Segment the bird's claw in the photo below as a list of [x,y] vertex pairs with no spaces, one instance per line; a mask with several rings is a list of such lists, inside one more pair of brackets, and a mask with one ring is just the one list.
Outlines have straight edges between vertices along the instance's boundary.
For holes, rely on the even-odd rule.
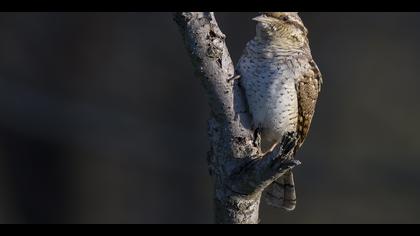
[[296,146],[297,142],[297,133],[295,132],[288,132],[283,136],[280,146],[281,144],[282,149],[282,153],[286,154],[290,153],[291,150]]

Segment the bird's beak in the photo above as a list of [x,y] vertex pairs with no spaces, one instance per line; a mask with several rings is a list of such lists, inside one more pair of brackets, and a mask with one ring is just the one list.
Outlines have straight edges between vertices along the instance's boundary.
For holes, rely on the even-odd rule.
[[251,19],[258,22],[267,22],[269,21],[269,17],[268,17],[265,15],[261,15],[253,18]]

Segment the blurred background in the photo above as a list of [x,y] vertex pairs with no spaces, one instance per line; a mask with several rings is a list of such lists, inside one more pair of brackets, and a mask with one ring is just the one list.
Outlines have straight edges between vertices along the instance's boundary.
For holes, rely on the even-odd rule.
[[[190,61],[170,13],[0,13],[0,223],[213,223],[212,183],[207,171],[206,156],[208,145],[206,133],[207,101],[200,83],[194,76]],[[261,211],[262,223],[420,223],[420,104],[420,43],[420,13],[304,13],[300,15],[309,30],[313,55],[324,76],[324,84],[309,137],[297,158],[304,163],[295,171],[298,199],[297,209],[290,213],[263,205]],[[237,61],[245,45],[255,35],[255,23],[250,19],[258,13],[227,13],[215,13],[227,41],[233,60]]]

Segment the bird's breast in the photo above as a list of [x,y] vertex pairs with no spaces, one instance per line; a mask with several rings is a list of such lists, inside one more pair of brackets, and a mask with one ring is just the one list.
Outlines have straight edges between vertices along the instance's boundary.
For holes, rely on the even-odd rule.
[[298,115],[298,108],[297,95],[295,85],[295,81],[298,74],[293,65],[289,61],[288,57],[284,57],[278,56],[274,53],[269,54],[266,53],[262,54],[249,54],[241,59],[238,65],[238,69],[241,74],[241,83],[245,90],[251,114],[253,115],[254,126],[259,126],[267,131],[273,138],[280,137],[286,132],[291,131],[295,131],[297,127]]

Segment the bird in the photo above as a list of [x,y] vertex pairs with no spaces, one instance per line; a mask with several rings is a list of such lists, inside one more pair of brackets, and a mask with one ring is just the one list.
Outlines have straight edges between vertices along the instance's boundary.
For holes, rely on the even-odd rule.
[[[250,113],[252,117],[252,128],[259,134],[259,153],[263,155],[271,151],[280,143],[285,135],[292,133],[296,135],[296,144],[292,151],[292,159],[301,147],[308,134],[323,80],[321,73],[311,54],[308,37],[308,32],[297,12],[263,12],[252,20],[257,21],[255,37],[247,43],[236,67],[237,72],[240,76],[239,83],[244,91]],[[296,191],[292,171],[289,171],[273,182],[264,191],[263,197],[269,205],[282,208],[288,211],[294,210],[296,206]]]

